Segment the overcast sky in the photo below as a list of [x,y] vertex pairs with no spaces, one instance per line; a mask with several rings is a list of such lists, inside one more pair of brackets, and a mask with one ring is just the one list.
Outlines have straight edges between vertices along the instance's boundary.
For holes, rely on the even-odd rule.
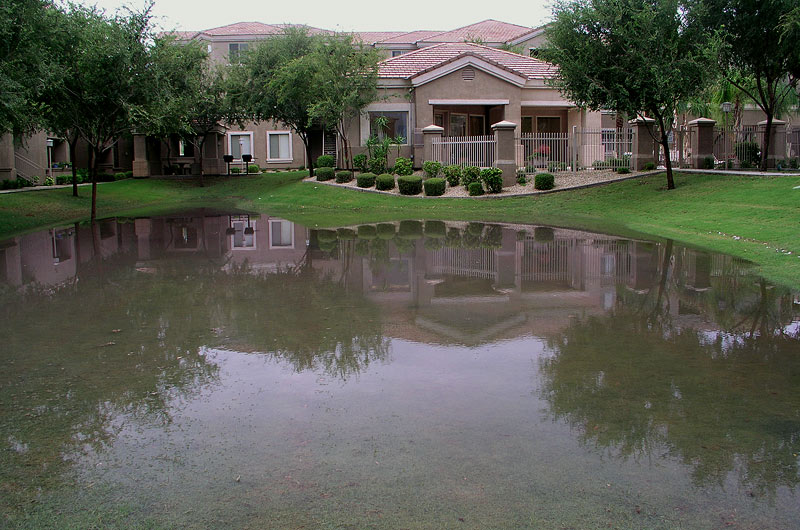
[[[402,1],[358,0],[284,0],[280,1],[254,0],[155,0],[154,12],[160,29],[201,30],[242,21],[257,21],[267,23],[302,23],[317,27],[342,31],[408,31],[417,29],[436,30],[448,30],[490,18],[525,26],[537,26],[547,21],[550,13],[550,0],[506,1],[499,4],[485,0],[406,0]],[[80,0],[85,5],[96,5],[110,13],[125,5],[141,9],[145,0]]]

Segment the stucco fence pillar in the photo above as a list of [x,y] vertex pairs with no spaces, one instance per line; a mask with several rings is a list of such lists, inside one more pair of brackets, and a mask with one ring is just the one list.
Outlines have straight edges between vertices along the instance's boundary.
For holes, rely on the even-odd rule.
[[655,120],[651,118],[638,118],[629,122],[634,131],[631,165],[633,170],[641,170],[646,163],[650,162],[656,164],[658,159],[657,143],[655,133]]
[[494,166],[502,170],[503,187],[513,186],[516,182],[516,172],[517,170],[515,133],[517,124],[507,121],[502,121],[492,125],[491,128],[494,133],[495,145],[495,159]]
[[434,161],[438,158],[435,155],[433,146],[434,142],[440,142],[444,132],[444,128],[432,124],[422,129],[423,135],[423,159],[420,163],[420,167],[425,161]]
[[704,162],[706,158],[714,159],[714,126],[717,124],[715,120],[701,117],[691,121],[687,124],[690,136],[690,144],[691,154],[690,167],[697,169],[704,167]]
[[[762,153],[762,160],[765,155],[767,159],[767,168],[775,168],[777,161],[786,158],[786,122],[781,120],[773,119],[771,130],[772,134],[769,149],[769,153]],[[757,123],[759,135],[762,139],[760,147],[763,151],[764,140],[767,130],[767,120]]]
[[134,146],[133,175],[135,177],[147,177],[151,176],[150,163],[148,159],[147,146],[147,137],[143,134],[134,134],[133,137]]

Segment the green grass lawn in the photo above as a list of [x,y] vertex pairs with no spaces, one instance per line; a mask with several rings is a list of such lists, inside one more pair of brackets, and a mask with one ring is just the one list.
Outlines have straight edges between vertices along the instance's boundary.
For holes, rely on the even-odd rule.
[[[671,238],[684,243],[749,259],[758,264],[762,273],[771,280],[800,288],[800,188],[800,176],[764,177],[676,174],[677,190],[665,191],[665,176],[658,175],[592,188],[532,197],[471,199],[465,198],[424,199],[363,193],[315,183],[300,182],[303,172],[291,172],[225,179],[207,179],[204,187],[191,180],[129,180],[98,185],[98,216],[157,214],[188,208],[205,207],[267,213],[311,226],[332,226],[405,219],[430,219],[536,223],[612,232],[619,234]],[[90,188],[82,187],[80,198],[72,198],[71,188],[0,195],[0,239],[54,225],[86,220],[89,214]]]

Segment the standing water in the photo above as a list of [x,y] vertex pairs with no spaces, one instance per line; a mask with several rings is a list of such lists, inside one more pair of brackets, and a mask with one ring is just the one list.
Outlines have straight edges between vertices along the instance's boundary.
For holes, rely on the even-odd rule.
[[97,526],[302,528],[792,528],[800,518],[800,295],[755,276],[746,262],[675,245],[543,226],[405,221],[321,231],[267,216],[202,211],[53,228],[0,243],[0,502],[5,527]]

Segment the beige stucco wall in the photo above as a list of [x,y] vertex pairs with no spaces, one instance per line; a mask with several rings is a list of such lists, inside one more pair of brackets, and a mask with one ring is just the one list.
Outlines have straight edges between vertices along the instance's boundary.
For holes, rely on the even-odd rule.
[[[271,121],[257,123],[251,122],[245,124],[243,128],[230,124],[223,143],[224,154],[230,154],[230,145],[229,140],[231,133],[237,133],[248,132],[252,133],[253,155],[255,159],[252,163],[256,164],[263,168],[277,169],[308,167],[305,157],[305,147],[299,135],[283,124]],[[275,131],[290,132],[292,161],[268,161],[267,156],[267,133]]]

